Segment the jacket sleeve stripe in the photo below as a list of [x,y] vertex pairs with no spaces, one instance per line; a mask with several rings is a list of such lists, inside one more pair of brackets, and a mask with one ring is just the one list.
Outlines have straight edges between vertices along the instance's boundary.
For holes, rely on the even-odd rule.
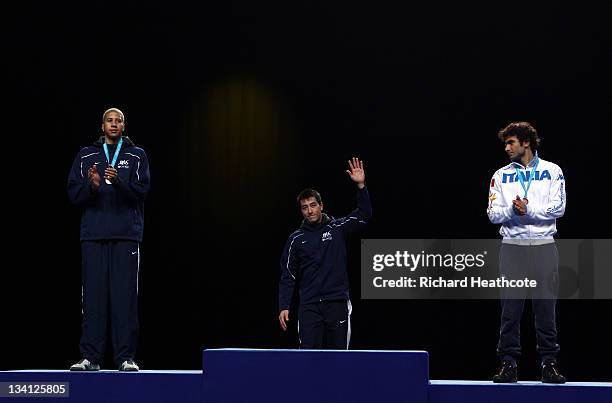
[[358,218],[353,216],[349,216],[344,219],[344,220],[337,224],[336,223],[330,224],[335,227],[339,227],[345,224],[351,220],[357,220],[362,223],[366,223],[364,221],[360,220],[358,220]]
[[291,258],[291,250],[293,243],[295,240],[297,238],[303,235],[303,233],[297,235],[293,238],[291,242],[288,250],[287,259],[286,268],[288,272],[292,277],[295,281],[296,278],[294,274],[291,271],[289,267],[289,263]]
[[565,203],[565,193],[563,185],[560,190],[560,199],[558,204],[547,209],[547,214],[551,214],[563,208],[563,207]]

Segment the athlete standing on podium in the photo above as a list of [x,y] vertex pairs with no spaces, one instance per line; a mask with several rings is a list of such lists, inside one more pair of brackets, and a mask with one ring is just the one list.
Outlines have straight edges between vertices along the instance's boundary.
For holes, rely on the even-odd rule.
[[[559,350],[556,326],[556,301],[558,286],[558,253],[553,237],[556,233],[556,219],[563,216],[566,204],[565,183],[563,172],[557,164],[539,158],[537,151],[540,141],[536,131],[528,122],[517,122],[510,124],[498,133],[511,163],[497,170],[490,183],[488,215],[492,223],[501,225],[500,233],[503,238],[500,254],[500,275],[509,279],[534,278],[538,283],[538,287],[532,291],[532,303],[535,320],[538,353],[541,359],[542,383],[565,383],[565,378],[559,372],[556,361]],[[517,361],[521,354],[520,335],[520,325],[526,294],[525,289],[504,289],[501,296],[502,314],[497,352],[501,362],[500,368],[493,378],[496,383],[517,383]]]
[[365,174],[363,164],[357,157],[347,162],[350,169],[346,171],[353,182],[357,183],[357,209],[347,216],[339,219],[327,216],[323,211],[323,204],[320,194],[312,189],[305,189],[298,196],[297,201],[304,219],[300,228],[290,235],[281,258],[281,273],[279,287],[279,320],[281,328],[286,331],[289,318],[289,310],[294,289],[297,284],[299,292],[298,331],[301,349],[348,349],[351,329],[350,323],[351,307],[347,269],[346,243],[348,235],[363,226],[371,217],[371,205],[368,191],[365,185]]
[[69,368],[73,371],[95,371],[100,369],[106,344],[107,318],[111,318],[112,338],[115,362],[120,371],[139,371],[134,361],[138,338],[138,323],[137,300],[140,253],[139,245],[142,240],[144,220],[144,200],[150,188],[149,165],[144,150],[135,146],[131,140],[123,135],[125,124],[124,114],[118,109],[112,108],[104,112],[102,120],[103,135],[92,145],[81,149],[74,161],[68,179],[68,195],[72,204],[79,206],[82,210],[80,234],[82,261],[82,332],[80,344],[82,359]]

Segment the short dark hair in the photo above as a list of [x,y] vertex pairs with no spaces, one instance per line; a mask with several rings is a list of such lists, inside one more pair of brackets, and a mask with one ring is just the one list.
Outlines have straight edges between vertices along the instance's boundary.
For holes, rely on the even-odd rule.
[[309,198],[314,197],[318,204],[322,204],[322,200],[321,196],[319,192],[313,189],[308,188],[303,190],[302,190],[297,197],[297,202],[299,206],[301,202],[301,201]]
[[499,131],[498,134],[499,139],[503,142],[509,137],[516,136],[518,140],[522,143],[529,140],[531,150],[535,152],[538,148],[541,140],[538,136],[536,129],[528,122],[513,122],[508,125],[504,128]]
[[121,117],[122,120],[125,124],[125,118],[124,114],[120,109],[112,107],[112,108],[107,109],[103,114],[103,117],[102,122],[104,122],[106,118],[106,117],[110,112],[114,112],[118,113]]

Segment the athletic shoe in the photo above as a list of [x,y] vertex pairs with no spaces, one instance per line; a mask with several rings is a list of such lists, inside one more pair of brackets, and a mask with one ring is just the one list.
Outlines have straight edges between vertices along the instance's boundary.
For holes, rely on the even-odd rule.
[[139,368],[135,362],[131,360],[125,360],[121,365],[119,369],[119,371],[132,372],[139,371]]
[[503,360],[499,368],[497,373],[493,377],[493,383],[517,383],[517,365],[508,360]]
[[556,362],[552,361],[542,364],[542,382],[545,383],[562,384],[566,382],[566,378],[562,375],[560,373],[557,367]]
[[100,370],[100,368],[99,364],[95,364],[91,363],[88,359],[84,358],[78,362],[70,367],[70,371],[96,371]]

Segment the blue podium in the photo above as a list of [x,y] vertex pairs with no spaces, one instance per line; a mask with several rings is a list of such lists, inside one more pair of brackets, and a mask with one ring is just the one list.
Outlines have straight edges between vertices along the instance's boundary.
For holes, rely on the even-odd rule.
[[[428,353],[423,351],[375,351],[212,349],[203,351],[203,371],[142,371],[135,373],[121,373],[117,371],[105,371],[85,373],[51,370],[0,371],[0,402],[48,401],[99,403],[143,402],[150,403],[233,403],[248,402],[283,403],[324,402],[342,403],[368,402],[383,403],[390,402],[413,403],[489,403],[540,403],[550,401],[557,403],[612,403],[612,383],[569,382],[563,385],[545,385],[538,382],[520,382],[516,384],[494,384],[488,381],[429,380]],[[47,383],[61,382],[69,386],[69,396],[53,398],[45,397],[22,397],[6,395],[7,385],[25,384],[29,382]]]
[[394,402],[427,403],[428,373],[428,354],[423,351],[347,351],[325,350],[258,350],[225,349],[221,350],[205,350],[203,354],[204,379],[203,390],[203,401],[207,403],[260,401],[268,403],[279,402],[287,403],[326,402]]

